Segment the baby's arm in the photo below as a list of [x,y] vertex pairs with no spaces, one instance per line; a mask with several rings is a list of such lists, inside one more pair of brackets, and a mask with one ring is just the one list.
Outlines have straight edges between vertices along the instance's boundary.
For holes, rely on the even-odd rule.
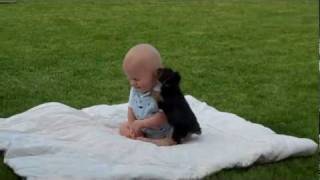
[[128,122],[129,124],[133,123],[136,119],[136,117],[134,115],[133,111],[131,107],[128,107],[128,112],[127,116],[128,118]]
[[131,127],[136,131],[140,130],[142,128],[155,128],[159,127],[165,123],[167,122],[167,118],[164,112],[158,112],[156,113],[150,117],[142,120],[136,121],[133,122]]
[[148,118],[144,119],[142,122],[142,128],[155,128],[159,127],[165,123],[167,122],[167,118],[164,112],[157,112],[157,113]]

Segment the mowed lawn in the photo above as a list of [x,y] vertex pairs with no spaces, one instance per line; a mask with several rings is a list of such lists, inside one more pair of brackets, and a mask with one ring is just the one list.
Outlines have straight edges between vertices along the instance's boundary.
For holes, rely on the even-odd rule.
[[[164,64],[179,71],[183,78],[181,86],[185,94],[190,94],[221,111],[231,112],[253,122],[263,124],[278,133],[310,138],[318,142],[318,40],[318,0],[214,0],[210,1],[172,0],[168,1],[144,0],[127,1],[105,0],[59,0],[51,1],[17,0],[16,4],[0,4],[0,117],[5,118],[45,102],[58,101],[74,107],[81,108],[99,104],[110,104],[127,102],[129,86],[121,68],[122,59],[127,50],[135,44],[145,42],[151,43],[161,52]],[[275,163],[254,166],[244,169],[224,170],[216,174],[209,175],[206,179],[213,180],[270,180],[274,179],[291,180],[305,179],[312,180],[318,179],[318,155],[304,158],[291,158]],[[18,178],[11,170],[4,165],[2,156],[0,166],[0,179],[12,180]]]

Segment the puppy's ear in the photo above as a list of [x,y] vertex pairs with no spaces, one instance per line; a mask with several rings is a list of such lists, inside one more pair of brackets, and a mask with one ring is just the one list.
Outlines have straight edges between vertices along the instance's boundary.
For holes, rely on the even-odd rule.
[[181,76],[180,76],[179,72],[174,72],[173,79],[173,81],[177,84],[179,84],[181,80]]

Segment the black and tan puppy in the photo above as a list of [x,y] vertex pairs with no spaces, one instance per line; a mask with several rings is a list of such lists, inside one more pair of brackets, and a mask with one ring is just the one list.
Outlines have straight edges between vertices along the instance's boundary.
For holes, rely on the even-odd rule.
[[194,133],[197,134],[201,134],[201,129],[194,114],[191,109],[184,96],[181,90],[179,85],[180,83],[181,77],[178,72],[176,72],[169,68],[162,68],[158,70],[158,80],[161,82],[162,86],[161,85],[160,101],[158,102],[159,108],[163,110],[167,117],[169,124],[173,126],[174,130],[173,129],[172,139],[178,144],[186,137]]

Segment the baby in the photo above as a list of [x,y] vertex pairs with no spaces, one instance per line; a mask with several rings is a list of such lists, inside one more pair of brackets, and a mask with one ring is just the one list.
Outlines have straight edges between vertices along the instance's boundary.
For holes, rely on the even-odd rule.
[[150,142],[159,145],[171,145],[175,143],[171,139],[172,131],[173,131],[172,127],[168,124],[166,116],[162,110],[158,108],[157,100],[155,99],[159,94],[161,85],[158,81],[158,77],[157,69],[162,68],[160,54],[154,47],[148,44],[138,44],[130,49],[125,56],[123,62],[123,69],[130,83],[131,87],[128,106],[128,121],[120,125],[120,134],[129,138]]

